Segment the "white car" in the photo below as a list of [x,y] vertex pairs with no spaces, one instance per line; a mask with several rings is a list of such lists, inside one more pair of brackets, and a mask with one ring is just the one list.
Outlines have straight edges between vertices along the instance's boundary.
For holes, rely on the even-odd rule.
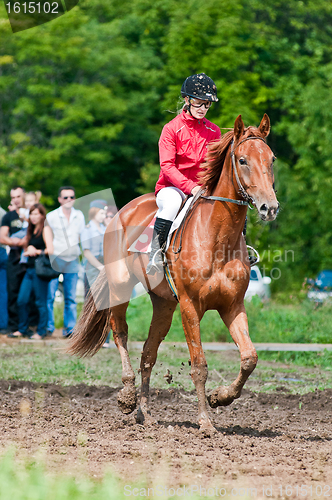
[[263,277],[260,270],[257,265],[251,268],[250,280],[248,288],[245,297],[246,300],[250,301],[254,295],[258,296],[263,300],[269,299],[271,295],[270,288],[271,278],[266,276]]

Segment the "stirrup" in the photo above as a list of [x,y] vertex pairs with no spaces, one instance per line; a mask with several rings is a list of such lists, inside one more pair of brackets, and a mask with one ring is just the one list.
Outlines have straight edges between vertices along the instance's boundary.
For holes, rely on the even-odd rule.
[[250,252],[248,252],[249,256],[249,261],[250,267],[251,267],[259,263],[260,261],[260,257],[258,251],[251,246],[250,245],[246,245],[248,250],[249,250],[254,254],[252,255],[251,256]]
[[163,272],[164,268],[163,254],[161,249],[158,249],[152,256],[150,253],[150,259],[148,264],[146,268],[146,274],[152,275],[156,272]]

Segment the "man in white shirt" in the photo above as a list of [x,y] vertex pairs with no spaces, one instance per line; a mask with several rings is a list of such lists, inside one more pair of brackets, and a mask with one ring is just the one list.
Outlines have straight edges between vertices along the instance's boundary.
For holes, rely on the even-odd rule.
[[[81,234],[85,226],[84,216],[82,212],[73,208],[75,201],[75,189],[71,186],[64,186],[59,189],[58,198],[60,206],[59,208],[47,214],[47,221],[53,232],[54,255],[50,257],[53,268],[63,274],[64,306],[64,319],[63,336],[67,337],[71,334],[76,322],[77,317],[76,300],[76,288],[78,277]],[[48,334],[52,334],[54,330],[54,320],[53,305],[56,292],[58,285],[58,279],[50,281],[48,292],[48,324],[47,326]]]

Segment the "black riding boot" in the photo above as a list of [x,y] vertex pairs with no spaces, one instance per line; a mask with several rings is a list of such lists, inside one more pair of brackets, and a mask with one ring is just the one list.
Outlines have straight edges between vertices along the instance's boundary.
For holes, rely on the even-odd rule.
[[162,272],[163,270],[162,248],[167,239],[169,231],[172,225],[173,221],[168,220],[160,218],[156,218],[154,227],[153,236],[150,255],[149,262],[146,269],[146,274],[152,275],[156,272]]

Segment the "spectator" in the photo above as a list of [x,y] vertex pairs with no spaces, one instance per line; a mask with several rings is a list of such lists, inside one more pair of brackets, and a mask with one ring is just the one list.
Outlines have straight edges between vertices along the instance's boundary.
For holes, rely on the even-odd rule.
[[25,271],[25,266],[19,264],[23,239],[14,236],[22,229],[23,223],[19,216],[19,209],[23,206],[24,198],[24,189],[20,187],[15,187],[10,191],[11,199],[11,203],[8,207],[14,208],[3,216],[0,232],[0,245],[7,245],[11,248],[8,256],[7,267],[7,282],[8,304],[8,329],[7,333],[11,333],[18,330],[18,316],[17,299],[20,287]]
[[116,206],[110,205],[106,207],[106,214],[104,222],[105,227],[107,227],[111,220],[116,214],[117,213],[117,209]]
[[91,202],[88,216],[89,218],[89,222],[82,232],[82,246],[86,260],[85,267],[85,277],[84,281],[85,289],[85,296],[86,296],[91,286],[104,266],[103,247],[103,241],[106,228],[103,223],[106,216],[106,200],[96,200]]
[[[7,302],[7,254],[5,245],[0,245],[0,334],[7,334],[8,321]],[[2,219],[6,212],[0,205],[0,227],[1,225]]]
[[[25,194],[24,201],[24,208],[20,208],[20,217],[24,219],[26,221],[28,221],[29,217],[29,213],[32,206],[38,203],[40,199],[42,194],[40,190],[35,192],[31,191]],[[26,226],[28,225],[27,223]]]
[[[29,216],[31,207],[39,202],[42,194],[40,190],[35,192],[31,191],[25,194],[24,201],[24,207],[26,208],[21,208],[19,213],[20,217],[23,221],[23,229],[28,227]],[[34,329],[37,328],[39,321],[39,316],[38,309],[36,305],[36,300],[35,295],[33,290],[30,297],[29,308],[29,326]],[[28,258],[23,255],[21,258],[21,263],[26,263]],[[26,231],[22,234],[25,235]],[[20,233],[18,236],[21,237]]]
[[[80,243],[80,237],[85,225],[84,216],[82,212],[73,208],[75,201],[75,189],[71,186],[64,186],[59,189],[58,198],[60,207],[53,211],[47,214],[47,221],[53,232],[53,240],[54,252],[52,262],[53,267],[63,275],[64,301],[64,319],[63,336],[67,337],[71,334],[76,322],[77,315],[76,302],[76,289],[79,267]],[[48,324],[47,326],[48,334],[52,334],[54,330],[54,318],[53,305],[56,292],[58,285],[58,278],[49,282],[47,306],[48,304]]]
[[41,339],[46,336],[46,332],[48,316],[47,309],[47,300],[48,282],[41,279],[37,276],[35,269],[35,261],[37,256],[44,252],[48,254],[53,254],[53,237],[52,232],[48,225],[44,225],[46,218],[46,211],[42,204],[37,203],[30,208],[29,223],[26,236],[23,240],[24,254],[27,258],[26,271],[19,290],[18,299],[19,323],[18,330],[8,335],[9,337],[14,338],[25,336],[31,337],[28,330],[29,322],[29,310],[28,306],[32,292],[34,292],[36,303],[39,313],[39,320],[36,334],[32,335],[32,339]]

